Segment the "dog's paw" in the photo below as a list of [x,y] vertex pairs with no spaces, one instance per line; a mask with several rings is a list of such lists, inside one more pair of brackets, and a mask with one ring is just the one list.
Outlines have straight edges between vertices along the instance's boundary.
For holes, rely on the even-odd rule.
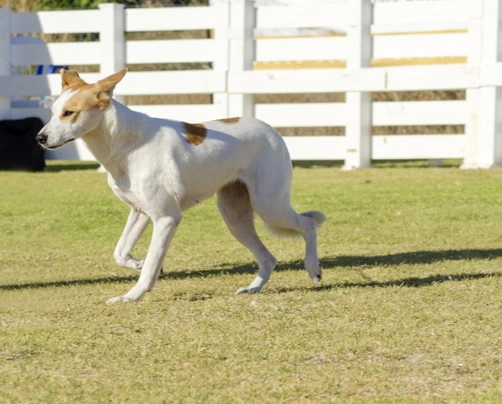
[[236,295],[247,294],[256,294],[261,292],[261,287],[249,287],[245,288],[239,288],[236,293]]
[[138,259],[133,257],[129,255],[128,255],[124,257],[123,256],[115,257],[116,262],[119,266],[136,271],[136,272],[140,272],[144,264],[145,260],[143,259]]
[[134,302],[137,300],[124,296],[118,296],[111,298],[105,302],[109,305],[121,302],[129,303]]
[[145,260],[144,259],[140,259],[132,258],[132,257],[128,259],[126,265],[123,265],[127,268],[136,271],[140,272],[144,264]]
[[307,266],[306,264],[306,269],[313,283],[317,283],[321,282],[322,278],[322,269],[321,265],[317,262],[315,265]]

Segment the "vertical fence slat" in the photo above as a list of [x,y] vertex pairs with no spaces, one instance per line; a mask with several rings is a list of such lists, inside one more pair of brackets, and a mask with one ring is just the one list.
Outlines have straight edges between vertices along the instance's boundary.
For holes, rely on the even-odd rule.
[[[371,163],[371,125],[372,121],[371,94],[366,92],[346,92],[347,111],[346,138],[346,157],[343,169],[348,170],[369,167]],[[369,0],[352,0],[349,4],[349,24],[347,34],[347,69],[360,69],[370,67],[372,51],[372,44],[371,29],[373,6]]]
[[[228,22],[226,28],[218,28],[214,30],[214,39],[220,40],[224,40],[226,48],[224,52],[224,59],[216,60],[213,63],[213,69],[219,71],[228,71],[229,59],[228,33],[230,24],[229,15],[229,0],[210,0],[210,7],[218,7],[218,12],[226,14],[224,19]],[[221,118],[229,118],[229,96],[227,92],[222,93],[217,93],[212,95],[212,101],[214,105],[218,105],[223,112]]]
[[[102,51],[101,63],[100,68],[100,73],[104,76],[112,74],[125,66],[125,13],[123,4],[115,4],[108,3],[99,5],[102,23],[101,22],[100,40]],[[115,96],[120,102],[124,102],[124,96]]]
[[[230,1],[230,19],[229,56],[229,73],[248,70],[252,70],[255,56],[254,32],[256,11],[252,0],[244,0],[238,2]],[[252,94],[230,94],[228,97],[228,115],[232,117],[237,116],[249,117],[254,116],[254,103]]]
[[[4,81],[10,74],[10,19],[11,13],[9,8],[0,8],[0,76],[4,76]],[[0,97],[0,119],[11,119],[10,101],[9,97]]]
[[[480,126],[481,106],[481,92],[479,88],[466,89],[466,94],[467,114],[465,124],[465,146],[464,157],[461,168],[468,169],[478,168],[478,147]],[[483,35],[483,23],[482,19],[483,13],[483,2],[470,2],[468,5],[469,9],[468,20],[468,37],[467,64],[471,66],[479,66],[481,62],[481,46]]]
[[[478,166],[481,168],[490,168],[502,165],[502,115],[500,113],[502,106],[502,88],[493,86],[485,86],[481,88],[481,117],[478,146]],[[483,32],[482,55],[481,65],[487,65],[494,64],[502,60],[501,56],[502,52],[502,32],[501,28],[502,12],[502,8],[498,0],[484,0],[483,5]]]

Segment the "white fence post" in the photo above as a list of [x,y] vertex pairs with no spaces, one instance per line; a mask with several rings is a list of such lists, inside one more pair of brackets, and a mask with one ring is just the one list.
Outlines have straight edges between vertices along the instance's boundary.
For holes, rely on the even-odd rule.
[[[346,92],[347,123],[345,131],[346,145],[346,157],[343,169],[347,170],[370,167],[371,162],[371,134],[372,116],[371,93],[365,92]],[[349,24],[347,34],[347,69],[354,69],[369,68],[371,63],[372,47],[371,27],[373,10],[373,4],[368,0],[352,0],[348,2],[349,10]]]
[[[494,86],[481,86],[481,117],[478,147],[478,164],[480,168],[490,168],[502,165],[502,114],[499,113],[502,108],[502,88]],[[501,31],[502,8],[498,0],[484,0],[483,9],[483,33],[482,56],[481,65],[492,65],[502,60],[502,29]]]
[[[0,8],[0,76],[9,76],[11,72],[10,69],[10,16],[11,12],[9,8]],[[10,101],[9,97],[0,97],[0,119],[11,119]]]
[[[227,25],[224,29],[219,28],[214,30],[214,39],[219,40],[224,40],[226,48],[225,53],[225,60],[217,60],[213,62],[213,70],[228,72],[229,58],[229,29],[230,25],[229,14],[229,0],[209,0],[209,7],[218,7],[218,12],[224,13],[226,17]],[[224,93],[216,93],[212,95],[212,101],[214,105],[219,105],[224,112],[221,118],[228,118],[229,111],[228,107],[229,103],[228,91]]]
[[[108,3],[99,5],[101,17],[101,23],[100,40],[102,52],[100,72],[103,76],[112,74],[125,66],[125,13],[123,4],[115,4]],[[113,96],[122,103],[124,101],[122,96]]]
[[[478,147],[480,127],[481,105],[481,90],[478,88],[466,89],[466,108],[467,114],[465,124],[465,152],[463,162],[460,168],[467,169],[471,169],[478,168]],[[483,23],[482,19],[483,13],[483,1],[475,1],[468,4],[469,9],[468,22],[468,37],[467,64],[471,66],[480,66],[481,62],[481,57],[483,37]]]
[[[242,0],[240,1],[230,1],[230,32],[229,55],[229,75],[233,71],[239,71],[252,70],[255,56],[254,31],[255,23],[255,9],[253,0]],[[254,100],[252,94],[229,94],[228,101],[228,117],[238,116],[249,117],[254,116]]]

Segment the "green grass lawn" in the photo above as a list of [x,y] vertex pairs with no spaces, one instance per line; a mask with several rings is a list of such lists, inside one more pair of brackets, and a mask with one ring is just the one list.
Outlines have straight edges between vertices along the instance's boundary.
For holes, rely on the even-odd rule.
[[[140,303],[108,306],[104,301],[131,288],[138,276],[114,264],[113,251],[129,211],[107,188],[105,175],[96,172],[94,165],[51,164],[45,173],[0,172],[0,403],[110,403],[276,403],[338,402],[351,403],[500,403],[502,398],[502,170],[470,171],[448,168],[400,167],[344,172],[337,168],[294,168],[293,204],[298,211],[321,209],[329,218],[319,233],[319,252],[324,269],[323,283],[314,286],[302,266],[303,244],[301,240],[277,239],[267,234],[259,222],[259,232],[280,263],[262,294],[234,296],[235,291],[253,280],[257,268],[250,253],[233,240],[218,214],[213,198],[187,213],[169,250],[165,265],[166,274]],[[138,257],[145,254],[149,238],[144,236],[135,250]]]

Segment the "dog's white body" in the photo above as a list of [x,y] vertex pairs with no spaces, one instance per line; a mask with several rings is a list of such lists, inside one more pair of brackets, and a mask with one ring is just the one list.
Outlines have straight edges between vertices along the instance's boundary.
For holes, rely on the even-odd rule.
[[[92,85],[83,82],[75,71],[62,71],[63,91],[52,107],[53,116],[36,138],[46,149],[55,149],[77,138],[82,138],[96,158],[108,172],[108,183],[116,195],[131,208],[128,220],[114,253],[116,261],[119,265],[142,272],[137,283],[126,295],[111,298],[108,302],[137,301],[148,291],[152,289],[159,274],[170,242],[182,218],[182,212],[217,193],[218,207],[232,234],[254,254],[259,266],[258,276],[248,287],[239,289],[237,293],[255,293],[260,291],[268,280],[276,263],[275,259],[259,239],[254,228],[253,212],[257,213],[271,230],[279,234],[302,235],[306,243],[305,267],[315,283],[322,277],[317,254],[316,227],[326,219],[321,212],[313,211],[297,214],[290,205],[292,166],[286,146],[280,135],[267,124],[252,118],[228,119],[193,125],[181,122],[153,118],[131,110],[111,98],[114,87],[127,72],[123,70]],[[153,224],[153,235],[145,260],[134,259],[130,254],[135,244],[151,220]]]

